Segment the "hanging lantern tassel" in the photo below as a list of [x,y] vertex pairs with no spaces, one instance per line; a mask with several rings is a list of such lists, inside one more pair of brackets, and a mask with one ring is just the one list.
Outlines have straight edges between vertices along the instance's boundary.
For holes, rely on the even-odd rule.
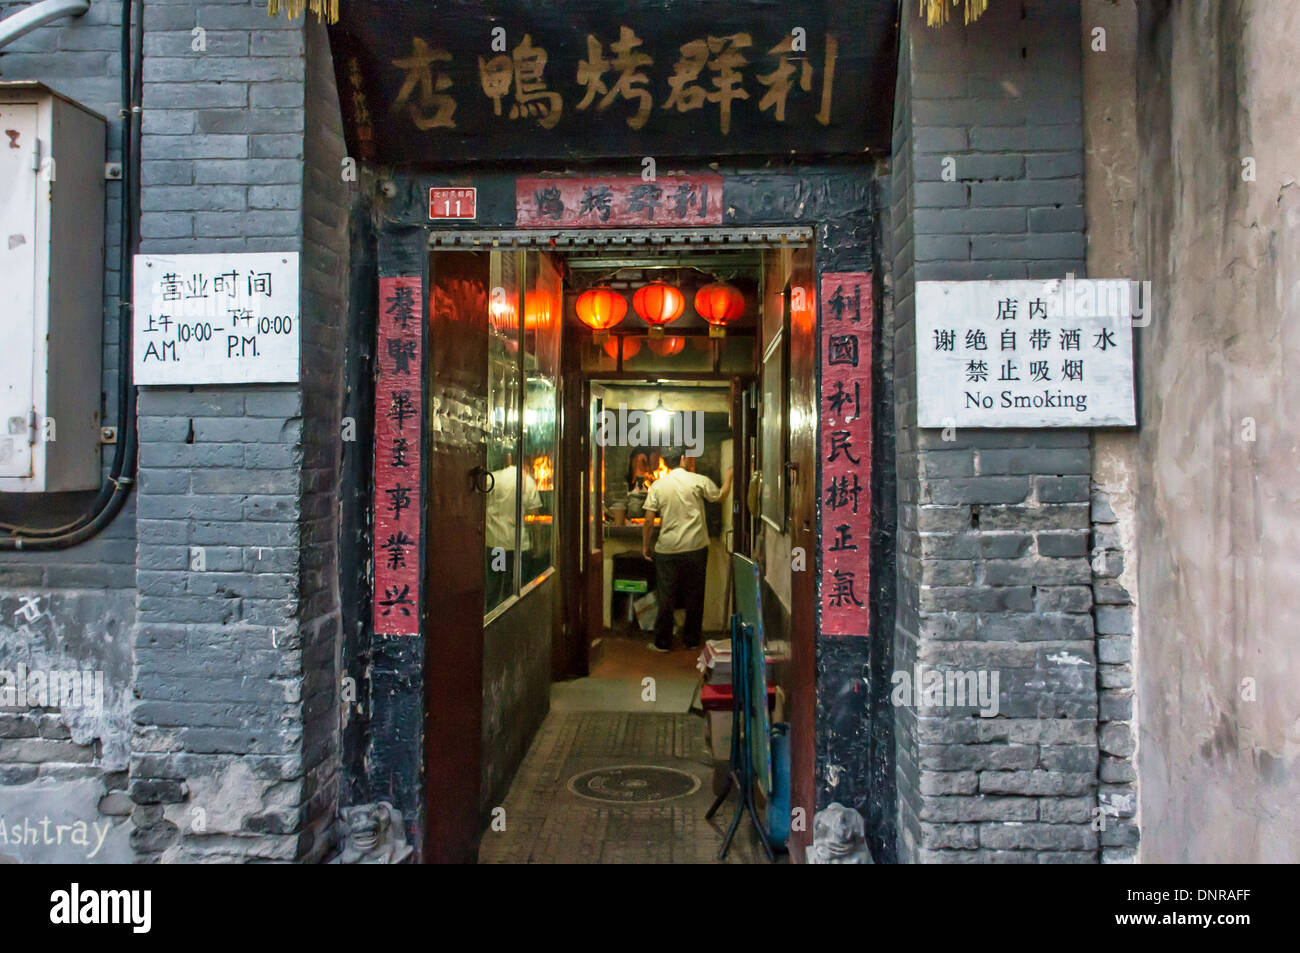
[[710,338],[725,338],[725,326],[743,315],[745,308],[745,300],[743,294],[733,286],[722,282],[716,282],[702,286],[697,292],[694,301],[695,309],[710,325]]
[[942,26],[947,22],[949,15],[949,5],[954,6],[964,2],[964,23],[969,24],[978,19],[987,9],[990,0],[920,0],[920,12],[925,16],[927,26],[934,27]]
[[305,7],[309,9],[319,19],[328,18],[328,23],[337,23],[339,18],[339,0],[268,0],[268,15],[273,17],[277,15],[282,8],[286,11],[288,18],[293,19],[302,15]]

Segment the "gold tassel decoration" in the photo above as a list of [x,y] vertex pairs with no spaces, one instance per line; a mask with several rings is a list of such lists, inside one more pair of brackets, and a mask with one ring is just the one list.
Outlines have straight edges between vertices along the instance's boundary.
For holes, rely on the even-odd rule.
[[268,15],[274,17],[283,8],[291,20],[303,14],[305,6],[319,19],[327,18],[329,23],[336,23],[339,18],[339,0],[268,0]]
[[949,15],[949,5],[956,6],[960,3],[964,3],[964,23],[969,24],[978,19],[987,9],[990,0],[920,0],[920,11],[925,17],[927,26],[934,27],[942,26],[947,22]]

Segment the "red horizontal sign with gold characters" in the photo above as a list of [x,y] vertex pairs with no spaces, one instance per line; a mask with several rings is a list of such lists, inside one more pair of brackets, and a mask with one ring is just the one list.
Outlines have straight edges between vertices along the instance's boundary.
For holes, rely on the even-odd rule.
[[698,157],[708,159],[731,155],[852,154],[889,149],[897,39],[896,0],[811,0],[795,4],[774,0],[501,0],[485,7],[481,0],[346,0],[329,32],[350,156],[400,167],[435,167],[473,160]]
[[519,178],[516,182],[516,225],[521,228],[592,228],[637,226],[682,227],[720,225],[723,217],[723,178],[719,175],[663,177],[650,182],[638,177],[615,178]]

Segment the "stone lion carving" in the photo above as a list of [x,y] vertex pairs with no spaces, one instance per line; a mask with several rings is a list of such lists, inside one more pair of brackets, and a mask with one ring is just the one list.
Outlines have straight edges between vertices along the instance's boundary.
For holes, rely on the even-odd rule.
[[343,825],[343,847],[337,862],[344,864],[396,864],[405,862],[413,852],[413,848],[407,845],[402,815],[388,801],[341,808],[340,815]]
[[806,850],[805,862],[809,864],[869,864],[873,862],[865,841],[865,828],[863,819],[859,812],[835,802],[815,814],[813,824],[814,843]]

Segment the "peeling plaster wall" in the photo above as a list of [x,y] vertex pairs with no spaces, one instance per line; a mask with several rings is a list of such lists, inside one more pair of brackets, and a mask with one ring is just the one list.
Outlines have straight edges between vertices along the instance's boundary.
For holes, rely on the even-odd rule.
[[[1146,620],[1139,637],[1141,732],[1139,750],[1144,861],[1160,862],[1294,862],[1300,855],[1300,694],[1300,654],[1295,647],[1300,624],[1300,539],[1294,523],[1300,488],[1294,408],[1300,398],[1300,323],[1300,162],[1296,161],[1296,64],[1300,50],[1300,4],[1154,0],[1141,4],[1139,27],[1138,115],[1140,168],[1137,246],[1156,290],[1153,324],[1140,335],[1139,588]],[[1243,181],[1243,158],[1254,159],[1255,181]]]
[[[133,806],[126,797],[131,676],[130,637],[135,595],[131,590],[45,592],[20,596],[0,594],[0,666],[9,687],[25,672],[41,672],[47,681],[53,673],[91,675],[93,690],[79,699],[79,707],[64,705],[51,696],[46,707],[9,708],[0,715],[0,862],[121,863],[132,861],[127,818]],[[27,621],[32,610],[40,614]]]
[[[63,727],[59,734],[76,745],[94,747],[98,766],[109,772],[126,771],[128,758],[130,687],[130,630],[135,598],[132,591],[72,592],[39,595],[33,604],[41,614],[28,623],[23,613],[32,597],[0,594],[0,668],[13,676],[20,664],[29,672],[54,672],[103,673],[103,687],[93,693],[98,700],[83,697],[80,707],[66,707],[54,718]],[[27,759],[13,757],[14,741],[0,740],[0,764]],[[0,728],[0,739],[23,736]],[[6,713],[3,724],[14,717]]]

